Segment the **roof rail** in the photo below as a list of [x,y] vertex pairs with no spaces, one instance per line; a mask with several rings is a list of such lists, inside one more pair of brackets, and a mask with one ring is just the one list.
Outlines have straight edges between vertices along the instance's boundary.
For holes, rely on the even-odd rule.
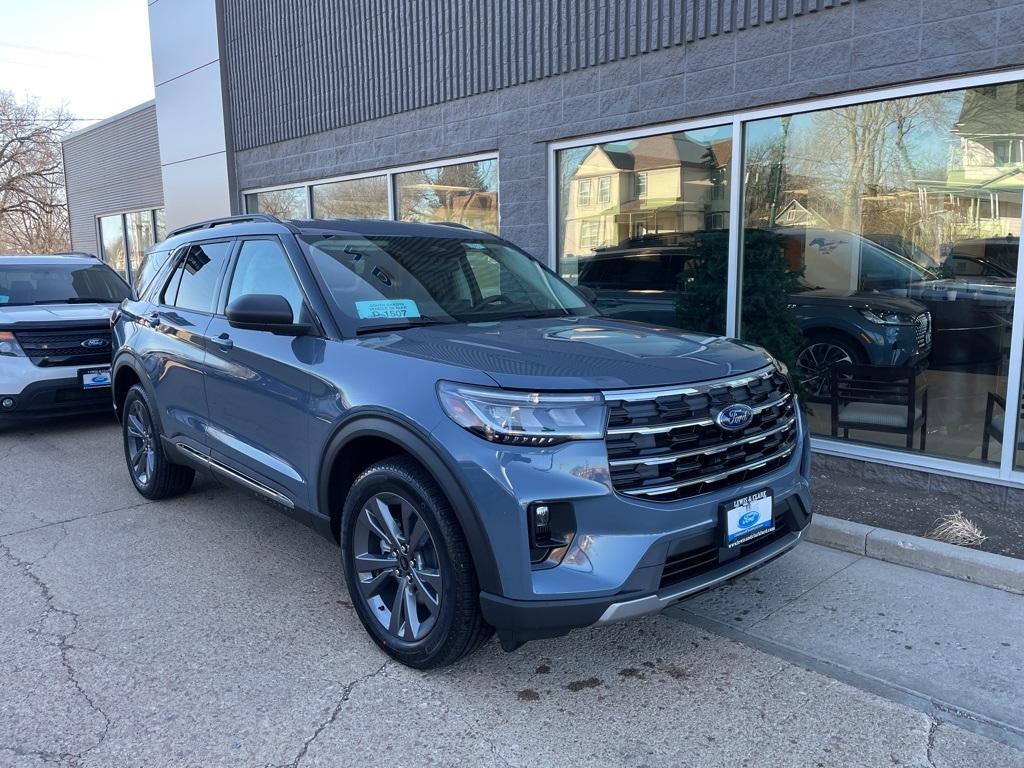
[[269,214],[254,213],[250,214],[228,216],[197,222],[193,224],[177,228],[168,233],[167,237],[170,238],[188,232],[211,228],[238,223],[253,222],[260,222],[283,223],[280,219]]

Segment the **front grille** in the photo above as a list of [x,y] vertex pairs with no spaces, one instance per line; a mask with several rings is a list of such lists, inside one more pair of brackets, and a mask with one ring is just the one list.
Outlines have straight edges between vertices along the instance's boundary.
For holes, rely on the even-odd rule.
[[[606,442],[613,486],[622,494],[657,501],[671,501],[695,496],[762,476],[784,465],[796,448],[797,419],[789,380],[773,367],[743,377],[678,389],[604,393],[610,409]],[[727,431],[716,424],[715,415],[723,408],[736,403],[748,405],[753,411],[753,419],[745,429]]]
[[915,332],[916,344],[918,351],[928,350],[931,346],[932,338],[932,330],[931,317],[930,313],[925,312],[915,318]]
[[[101,329],[76,329],[53,331],[16,331],[15,336],[22,349],[35,365],[46,367],[57,366],[89,365],[109,363],[112,357],[111,336],[109,329],[105,327]],[[94,339],[102,340],[102,344],[83,346],[83,344]]]

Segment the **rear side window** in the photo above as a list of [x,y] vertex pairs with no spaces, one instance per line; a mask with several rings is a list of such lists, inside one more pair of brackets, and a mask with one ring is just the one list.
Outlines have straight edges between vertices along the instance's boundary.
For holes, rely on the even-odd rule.
[[218,279],[228,258],[231,248],[231,242],[217,242],[192,245],[188,247],[176,267],[164,292],[163,303],[184,309],[209,313],[213,312]]

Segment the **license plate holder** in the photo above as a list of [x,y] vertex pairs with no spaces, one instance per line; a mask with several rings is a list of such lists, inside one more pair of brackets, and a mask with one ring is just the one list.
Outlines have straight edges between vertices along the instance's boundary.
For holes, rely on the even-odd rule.
[[775,524],[773,516],[773,497],[770,489],[766,489],[723,503],[720,507],[722,539],[722,546],[728,549],[733,549],[769,534],[775,530]]
[[79,370],[79,378],[82,389],[86,390],[108,388],[111,386],[110,366],[85,369]]

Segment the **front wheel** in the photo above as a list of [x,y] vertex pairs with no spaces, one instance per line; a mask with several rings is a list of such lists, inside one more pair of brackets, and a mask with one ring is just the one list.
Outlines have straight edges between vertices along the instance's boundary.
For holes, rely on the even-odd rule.
[[172,463],[160,442],[160,435],[156,427],[148,397],[141,385],[135,384],[129,391],[124,402],[122,424],[124,451],[131,479],[138,492],[147,499],[156,500],[181,494],[191,487],[195,474],[192,468]]
[[468,545],[447,499],[427,472],[413,460],[402,457],[382,461],[365,470],[351,486],[342,515],[341,537],[343,574],[356,612],[371,637],[388,655],[409,666],[424,669],[451,664],[473,651],[489,637],[493,630],[483,621],[479,604],[479,590]]

